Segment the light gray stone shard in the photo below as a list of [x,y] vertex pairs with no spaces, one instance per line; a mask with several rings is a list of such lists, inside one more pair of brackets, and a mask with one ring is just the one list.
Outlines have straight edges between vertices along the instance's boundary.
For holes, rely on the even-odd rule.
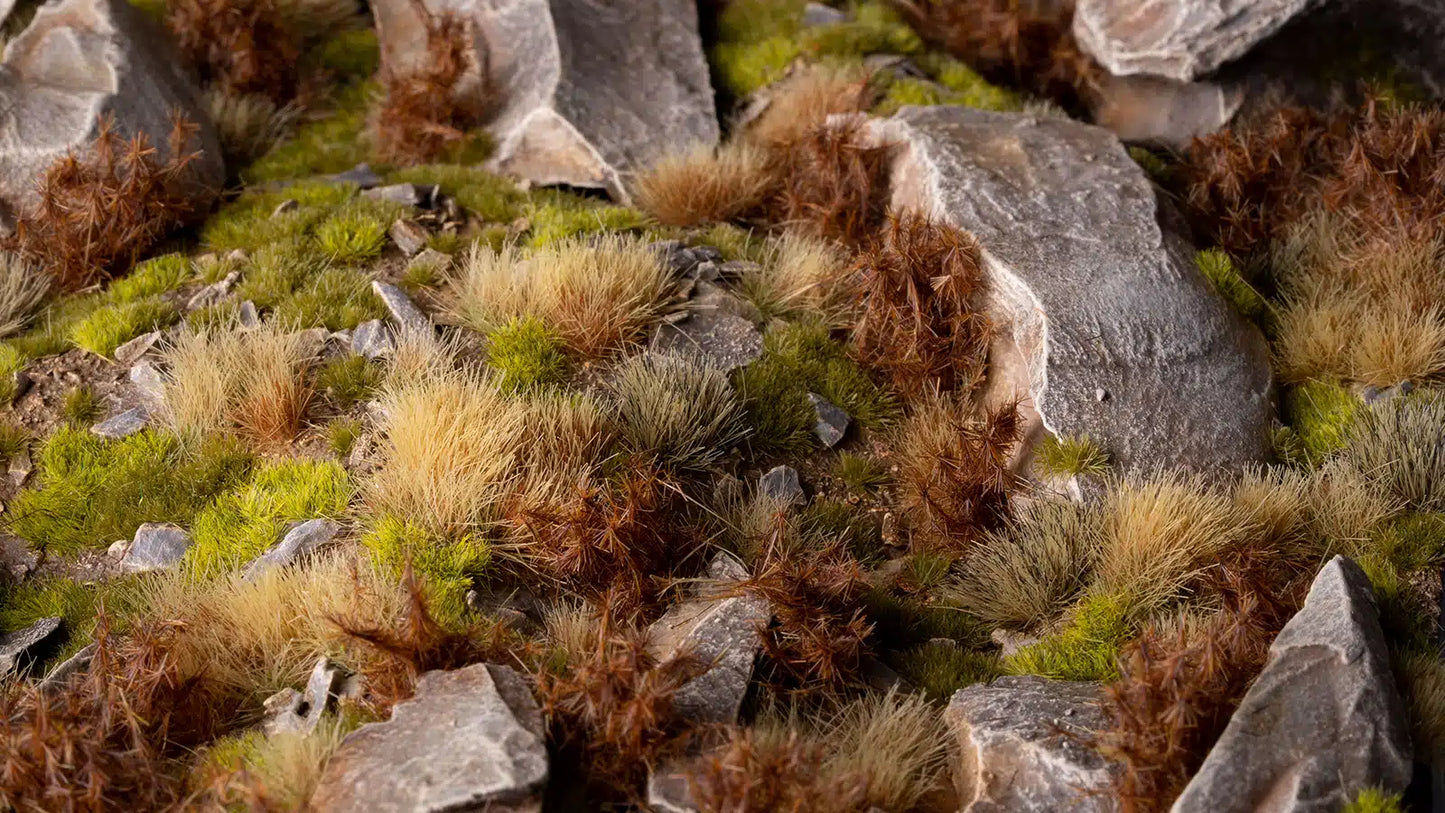
[[245,300],[240,304],[237,317],[239,326],[244,330],[251,330],[260,326],[260,322],[258,310],[254,302],[250,300]]
[[[626,202],[628,173],[647,167],[666,153],[718,142],[719,130],[694,0],[638,0],[602,3],[591,0],[425,0],[431,12],[451,11],[474,25],[475,38],[471,51],[475,65],[484,66],[488,81],[472,70],[457,87],[458,101],[479,105],[490,91],[497,100],[486,125],[498,144],[489,167],[542,184],[602,188]],[[403,72],[425,52],[425,29],[410,0],[382,0],[374,4],[384,62]]]
[[430,206],[439,188],[434,185],[420,185],[408,183],[402,183],[372,188],[363,191],[361,196],[373,199],[393,202],[412,207],[425,207]]
[[393,318],[403,330],[423,332],[432,330],[432,322],[410,299],[404,291],[395,285],[374,280],[372,284],[373,290],[382,301]]
[[7,633],[0,634],[0,678],[10,675],[23,667],[27,667],[42,647],[46,645],[58,631],[62,622],[61,617],[50,617],[37,620],[28,627]]
[[437,813],[458,810],[485,810],[494,813],[538,812],[549,772],[542,716],[523,679],[506,665],[478,664],[453,671],[424,673],[417,681],[414,698],[396,705],[389,721],[369,724],[348,735],[329,761],[312,799],[312,807],[322,813],[357,811]]
[[797,470],[789,466],[779,465],[762,475],[759,481],[759,489],[766,497],[791,505],[806,502],[806,495],[801,485]]
[[164,378],[154,365],[147,361],[143,361],[131,367],[128,376],[131,383],[135,388],[144,404],[155,410],[163,409],[165,401],[165,382]]
[[762,333],[747,319],[734,314],[716,310],[699,310],[688,315],[680,321],[660,325],[651,344],[652,351],[662,353],[679,353],[699,358],[706,365],[729,371],[745,366],[761,357],[763,346]]
[[333,540],[340,530],[339,524],[327,518],[316,518],[299,523],[290,529],[279,542],[256,559],[246,568],[243,578],[249,580],[272,568],[289,565],[313,553]]
[[851,422],[849,415],[843,410],[816,393],[808,392],[808,398],[814,409],[816,420],[813,432],[826,448],[833,448],[842,440]]
[[187,301],[186,311],[193,311],[220,303],[228,296],[241,275],[239,271],[233,270],[226,274],[224,278],[201,288]]
[[1072,29],[1081,46],[1114,75],[1151,74],[1187,82],[1197,78],[1244,54],[1302,12],[1322,4],[1324,0],[1079,0],[1075,6]]
[[1404,705],[1397,689],[1373,591],[1367,576],[1353,561],[1337,556],[1319,572],[1300,611],[1286,624],[1271,646],[1267,664],[1246,694],[1220,738],[1172,808],[1175,813],[1285,813],[1322,813],[1341,810],[1365,787],[1381,787],[1388,793],[1403,792],[1412,777],[1412,754]]
[[1194,264],[1192,247],[1160,220],[1167,217],[1148,178],[1115,137],[1104,129],[1067,120],[945,106],[904,108],[893,117],[870,125],[879,139],[896,145],[892,177],[894,209],[919,211],[974,234],[981,244],[985,283],[981,305],[1000,328],[990,355],[991,377],[984,397],[995,403],[1021,397],[1026,437],[1041,437],[1043,428],[1062,436],[1088,435],[1100,442],[1124,474],[1174,467],[1238,469],[1267,459],[1273,407],[1269,361],[1265,340],[1215,293]]
[[305,691],[300,692],[288,687],[266,699],[263,704],[268,717],[263,721],[263,729],[268,736],[286,733],[307,734],[313,732],[323,716],[334,704],[336,699],[343,694],[349,675],[347,671],[323,656],[317,660],[309,677]]
[[351,350],[356,354],[372,360],[389,356],[395,350],[395,345],[390,333],[381,321],[373,319],[359,324],[352,334],[351,343]]
[[199,127],[198,141],[190,146],[202,152],[190,166],[189,191],[196,212],[205,212],[224,182],[225,170],[216,134],[201,104],[200,94],[165,35],[145,14],[125,0],[62,0],[41,5],[30,24],[6,44],[0,70],[0,98],[6,111],[0,124],[0,197],[9,226],[16,214],[38,201],[37,182],[49,165],[73,148],[83,148],[97,133],[102,116],[113,116],[116,132],[124,138],[143,133],[165,159],[175,110]]
[[89,668],[97,648],[95,643],[90,643],[70,657],[50,670],[38,684],[38,688],[44,691],[53,691],[63,686],[75,675]]
[[1107,724],[1100,706],[1102,692],[1099,684],[1050,680],[1032,676],[1007,676],[988,684],[976,684],[955,692],[944,715],[958,743],[958,765],[953,775],[965,813],[1048,813],[1068,811],[1074,813],[1102,813],[1119,809],[1110,789],[1114,767],[1085,743]]
[[758,630],[772,616],[767,603],[759,597],[745,594],[718,598],[694,598],[672,606],[649,630],[649,648],[659,660],[665,660],[681,652],[690,652],[708,670],[681,687],[674,697],[674,709],[684,719],[702,724],[733,724],[746,696],[760,644]]
[[156,346],[162,335],[160,331],[151,331],[136,337],[117,347],[114,353],[114,358],[117,363],[128,366],[136,363]]
[[390,227],[388,233],[393,242],[405,256],[412,257],[426,247],[428,232],[416,222],[404,219],[397,219]]
[[186,531],[174,525],[155,523],[145,523],[138,528],[120,563],[121,569],[133,573],[167,569],[176,565],[182,560],[192,544],[192,538]]
[[146,428],[150,422],[150,415],[145,406],[138,406],[117,414],[103,421],[92,426],[90,431],[97,436],[110,439],[117,439],[124,438],[137,433]]

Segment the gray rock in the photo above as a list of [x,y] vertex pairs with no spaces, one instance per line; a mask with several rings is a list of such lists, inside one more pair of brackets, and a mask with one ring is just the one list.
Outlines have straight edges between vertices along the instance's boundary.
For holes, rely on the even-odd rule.
[[11,399],[11,404],[15,403],[28,392],[33,384],[31,377],[27,373],[23,371],[15,371],[12,375],[14,394]]
[[267,715],[262,728],[269,737],[284,733],[308,734],[314,731],[324,714],[335,706],[335,701],[345,693],[350,674],[324,656],[317,660],[309,679],[304,694],[289,687],[266,699],[263,704]]
[[11,456],[7,464],[7,473],[13,485],[19,487],[23,485],[33,471],[33,464],[32,459],[27,448],[22,447]]
[[249,330],[254,329],[260,326],[259,314],[256,306],[254,302],[250,300],[245,300],[240,304],[237,317],[239,326],[244,330]]
[[[1193,262],[1193,247],[1161,222],[1161,205],[1148,178],[1113,135],[1103,129],[1067,120],[945,106],[928,108],[910,107],[872,126],[881,139],[897,143],[892,192],[894,209],[925,211],[975,235],[981,244],[986,283],[982,306],[1000,328],[991,353],[991,377],[984,397],[993,402],[1024,397],[1025,436],[1037,437],[1041,428],[1066,437],[1087,434],[1101,443],[1124,474],[1171,467],[1235,469],[1267,459],[1273,409],[1267,348],[1262,336],[1214,293]],[[1109,395],[1102,403],[1095,395],[1102,387]]]
[[271,214],[273,218],[284,216],[299,209],[299,203],[297,200],[288,198],[277,205]]
[[815,411],[816,421],[813,434],[828,448],[833,448],[843,439],[851,422],[849,415],[843,410],[816,393],[809,392],[808,397]]
[[382,178],[370,168],[369,164],[363,162],[349,170],[327,177],[330,182],[338,184],[354,184],[363,190],[371,189],[381,184]]
[[154,523],[145,523],[138,528],[131,543],[120,563],[121,568],[128,572],[145,572],[170,568],[182,561],[193,540],[186,531],[174,525]]
[[374,199],[393,202],[412,207],[430,207],[438,191],[438,187],[434,185],[420,185],[408,183],[402,183],[375,187],[362,192],[362,196]]
[[394,243],[403,254],[409,257],[415,255],[426,247],[428,232],[415,222],[404,219],[398,219],[392,223],[388,233]]
[[[714,145],[719,137],[711,85],[699,35],[696,5],[692,0],[635,0],[625,3],[600,3],[585,0],[425,0],[431,10],[450,9],[474,25],[473,63],[485,66],[497,101],[487,126],[498,144],[489,167],[542,184],[602,188],[625,202],[627,173],[648,166],[664,154],[697,144]],[[381,0],[373,5],[380,37],[383,61],[404,73],[425,53],[425,35],[420,16],[408,0]],[[458,101],[476,106],[485,98],[488,83],[474,70],[457,87]]]
[[726,551],[718,551],[707,566],[706,574],[709,579],[720,582],[739,582],[747,580],[749,576],[748,569],[738,557]]
[[41,6],[28,26],[6,44],[0,70],[0,95],[6,113],[0,123],[0,199],[7,219],[38,201],[37,182],[47,168],[71,149],[84,147],[96,134],[102,115],[113,116],[116,132],[124,138],[143,133],[162,157],[167,157],[172,111],[177,111],[199,126],[198,140],[190,146],[202,153],[190,166],[189,189],[197,212],[205,212],[225,181],[225,170],[217,137],[200,102],[199,92],[164,33],[145,14],[125,0],[61,0]]
[[52,691],[62,687],[75,675],[89,668],[97,647],[95,643],[90,643],[58,665],[51,669],[39,683],[38,688],[43,691]]
[[150,415],[145,406],[138,406],[117,414],[103,421],[92,426],[90,431],[97,436],[110,439],[119,439],[138,433],[147,427],[150,422]]
[[51,641],[60,628],[63,620],[59,617],[50,617],[38,620],[28,627],[0,635],[0,677],[4,677],[28,667],[43,647]]
[[1285,625],[1271,646],[1267,664],[1246,694],[1220,738],[1172,808],[1176,813],[1250,811],[1339,811],[1365,787],[1382,787],[1387,793],[1402,792],[1411,779],[1412,755],[1404,706],[1397,689],[1373,591],[1367,577],[1353,561],[1337,556],[1320,571],[1300,611]]
[[799,475],[796,469],[785,465],[779,465],[762,475],[759,482],[760,491],[767,497],[787,505],[800,504],[806,501],[806,495],[800,483]]
[[136,389],[143,403],[156,410],[164,408],[165,398],[165,382],[164,378],[154,365],[147,361],[143,361],[131,367],[128,376],[131,383]]
[[660,660],[665,660],[682,651],[688,651],[708,667],[707,671],[682,686],[674,697],[674,709],[684,719],[699,723],[733,724],[749,687],[760,642],[757,631],[772,616],[767,603],[752,594],[711,599],[694,598],[673,606],[649,628],[649,649]]
[[1106,76],[1098,84],[1097,100],[1092,105],[1093,122],[1112,131],[1122,140],[1183,151],[1195,137],[1212,134],[1223,128],[1239,109],[1244,97],[1243,89],[1206,81],[1186,82],[1151,76]]
[[1114,75],[1150,74],[1185,81],[1193,80],[1240,56],[1308,8],[1322,4],[1321,0],[1096,0],[1079,0],[1074,10],[1073,31],[1081,46]]
[[222,279],[206,286],[197,291],[188,301],[186,307],[186,311],[193,311],[220,303],[229,295],[234,285],[240,278],[240,272],[233,270]]
[[696,357],[704,364],[728,371],[744,366],[758,359],[762,355],[763,339],[761,332],[748,319],[729,313],[710,310],[694,312],[677,323],[666,323],[660,326],[651,343],[652,351],[664,353],[674,352]]
[[804,9],[803,22],[804,27],[817,27],[841,24],[849,21],[849,15],[842,10],[817,2],[808,2]]
[[390,333],[384,324],[379,320],[372,319],[359,324],[353,332],[351,340],[351,348],[354,353],[372,360],[389,356],[395,350],[395,345]]
[[121,345],[114,352],[114,358],[117,363],[128,366],[136,363],[156,346],[162,335],[160,331],[152,331],[140,335]]
[[410,299],[398,286],[374,280],[372,284],[373,290],[383,302],[393,318],[403,330],[411,330],[424,332],[432,330],[432,322]]
[[663,256],[665,264],[677,278],[691,275],[698,266],[707,262],[722,262],[722,252],[713,246],[688,246],[677,240],[669,240],[656,242],[651,246]]
[[433,273],[441,273],[450,268],[452,261],[451,256],[432,248],[424,248],[406,264],[408,271],[426,269]]
[[1107,724],[1099,703],[1103,694],[1098,684],[1049,680],[1032,676],[1006,676],[987,684],[976,684],[955,692],[944,715],[957,740],[959,760],[954,775],[963,812],[972,813],[1052,813],[1056,811],[1091,813],[1119,809],[1110,789],[1113,765],[1083,743]]
[[272,568],[289,565],[311,554],[334,539],[341,527],[331,519],[317,518],[298,523],[288,531],[279,543],[273,546],[247,566],[243,578],[249,580]]
[[417,680],[415,697],[396,706],[389,721],[367,724],[346,738],[329,761],[311,801],[316,811],[418,811],[485,810],[497,813],[540,810],[540,795],[547,782],[548,768],[542,716],[523,679],[507,666],[478,664],[454,671],[425,673]]

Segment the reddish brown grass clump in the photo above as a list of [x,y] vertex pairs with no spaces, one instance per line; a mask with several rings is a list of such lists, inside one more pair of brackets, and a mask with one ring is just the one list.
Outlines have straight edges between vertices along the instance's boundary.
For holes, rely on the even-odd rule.
[[797,141],[778,149],[776,160],[780,188],[769,208],[769,220],[774,223],[798,225],[822,237],[856,247],[866,244],[884,220],[887,209],[888,173],[891,150],[887,145],[868,145],[861,135],[859,123],[852,122],[842,125],[826,125],[813,129]]
[[971,301],[982,283],[981,254],[977,240],[964,232],[911,213],[891,218],[882,239],[862,254],[857,261],[858,277],[857,300],[862,311],[854,331],[855,350],[862,363],[883,373],[899,392],[915,392],[927,387],[942,391],[971,390],[983,377],[991,327],[987,317],[974,311]]
[[467,21],[453,15],[432,15],[421,0],[411,0],[414,11],[426,22],[427,38],[425,53],[415,60],[413,68],[402,72],[389,64],[383,65],[380,77],[386,96],[373,121],[375,151],[379,160],[402,164],[421,163],[438,158],[449,148],[463,141],[469,128],[479,123],[486,111],[484,98],[468,99],[458,93],[458,86],[471,74],[480,74],[482,84],[479,96],[485,95],[487,65],[476,65],[471,27]]
[[187,169],[201,154],[190,149],[199,128],[176,114],[168,141],[168,156],[162,159],[143,132],[125,140],[116,130],[112,117],[101,118],[96,138],[83,154],[73,150],[50,166],[39,182],[39,201],[33,210],[19,215],[14,235],[5,241],[6,246],[47,269],[65,289],[75,289],[126,270],[194,212],[194,186]]
[[761,737],[752,729],[732,729],[727,743],[716,751],[697,760],[688,778],[694,802],[702,813],[839,813],[863,809],[867,786],[862,779],[846,783],[822,772],[823,754],[819,744],[805,741],[794,731],[773,740]]
[[167,4],[166,23],[187,61],[196,68],[203,82],[217,85],[228,94],[255,93],[264,95],[281,106],[290,101],[297,95],[299,77],[297,65],[301,55],[301,47],[295,32],[289,30],[274,0],[171,0]]

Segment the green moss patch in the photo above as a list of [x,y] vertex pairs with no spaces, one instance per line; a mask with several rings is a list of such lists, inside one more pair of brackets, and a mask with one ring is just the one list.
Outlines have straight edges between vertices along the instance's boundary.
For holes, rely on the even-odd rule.
[[528,316],[515,319],[488,334],[487,363],[501,373],[500,387],[507,392],[531,391],[559,385],[566,381],[569,371],[569,364],[563,351],[565,346],[562,339],[537,318]]
[[1316,465],[1345,445],[1352,424],[1358,411],[1363,407],[1361,400],[1345,386],[1334,382],[1313,380],[1287,390],[1283,398],[1282,411],[1286,424],[1291,427],[1308,462]]
[[1011,674],[1030,674],[1057,679],[1110,681],[1118,677],[1117,658],[1121,647],[1130,638],[1133,631],[1129,618],[1130,606],[1124,596],[1090,595],[1079,602],[1068,625],[1058,633],[1020,650],[1005,660],[1005,667]]
[[71,327],[68,337],[76,346],[101,357],[110,358],[117,347],[144,333],[167,326],[180,318],[174,305],[159,296],[151,296],[143,299],[100,307]]
[[376,564],[399,577],[409,563],[415,573],[421,576],[430,600],[429,605],[440,621],[452,625],[460,625],[466,613],[465,596],[476,578],[483,574],[490,560],[491,548],[484,538],[469,534],[451,540],[434,537],[416,525],[393,517],[382,517],[361,540]]

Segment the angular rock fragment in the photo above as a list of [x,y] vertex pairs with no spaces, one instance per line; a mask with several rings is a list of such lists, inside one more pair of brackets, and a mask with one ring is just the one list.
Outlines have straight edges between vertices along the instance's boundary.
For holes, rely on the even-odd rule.
[[131,367],[128,376],[131,383],[136,389],[145,405],[158,410],[164,408],[165,396],[165,382],[164,378],[154,365],[147,361],[143,361]]
[[397,219],[391,226],[388,233],[392,240],[401,252],[408,257],[412,257],[425,248],[428,235],[427,231],[415,222],[404,219]]
[[69,681],[71,677],[87,669],[92,661],[97,647],[95,643],[90,643],[50,670],[38,684],[38,688],[43,691],[51,691],[59,688]]
[[759,487],[762,494],[769,498],[787,504],[800,504],[806,501],[806,495],[801,485],[797,470],[789,466],[779,465],[762,475],[759,481]]
[[23,668],[27,667],[37,654],[53,637],[59,630],[62,620],[59,616],[39,619],[27,628],[0,634],[0,678],[5,677]]
[[679,322],[661,325],[654,337],[651,347],[654,352],[683,354],[697,357],[706,365],[729,371],[745,366],[761,357],[763,346],[763,335],[749,320],[733,314],[711,310],[694,312]]
[[428,207],[432,205],[439,190],[435,184],[420,185],[408,183],[403,183],[371,188],[362,192],[363,197],[398,203],[406,206],[419,207]]
[[734,723],[746,695],[760,643],[757,630],[772,616],[766,602],[752,594],[711,599],[695,598],[675,605],[649,628],[649,648],[659,660],[665,660],[682,651],[688,651],[709,669],[686,684],[674,695],[674,708],[682,718],[699,723]]
[[92,426],[90,431],[97,436],[110,439],[119,439],[138,433],[147,427],[150,422],[150,413],[144,406],[138,406],[117,414],[103,421]]
[[547,782],[548,762],[541,714],[523,679],[507,666],[478,664],[454,671],[425,673],[417,680],[415,697],[396,706],[389,721],[366,725],[349,735],[331,758],[312,798],[312,808],[323,813],[362,810],[435,812],[457,810],[485,810],[497,813],[540,810],[540,795]]
[[1193,80],[1240,56],[1305,10],[1321,4],[1321,0],[1132,0],[1079,0],[1075,7],[1072,29],[1081,46],[1114,75],[1149,74],[1185,81]]
[[1100,128],[1067,120],[946,106],[929,108],[909,107],[872,127],[881,140],[897,144],[892,176],[894,208],[919,211],[974,234],[981,243],[985,288],[981,304],[1000,329],[991,352],[987,397],[996,402],[1022,397],[1026,437],[1037,438],[1044,429],[1063,436],[1087,435],[1100,442],[1123,473],[1151,471],[1157,467],[1234,468],[1266,460],[1273,409],[1267,348],[1262,336],[1214,293],[1193,262],[1193,247],[1161,222],[1161,206],[1146,175],[1112,134]]
[[246,567],[244,579],[252,579],[269,569],[289,565],[311,554],[332,541],[340,530],[340,526],[330,519],[316,518],[299,523],[288,531],[279,543],[273,546]]
[[374,280],[372,284],[373,290],[382,301],[393,318],[403,330],[423,332],[432,330],[432,322],[410,299],[398,286]]
[[833,448],[842,440],[851,422],[849,415],[843,410],[816,393],[808,392],[808,398],[814,409],[816,418],[814,434],[826,448]]
[[1107,722],[1100,706],[1102,691],[1098,684],[1049,680],[1031,676],[1007,676],[988,684],[976,684],[955,692],[944,714],[958,742],[959,763],[954,775],[963,811],[974,813],[1012,811],[1023,813],[1049,813],[1053,811],[1100,812],[1118,809],[1110,788],[1114,766],[1085,744],[1087,738],[1103,729]]
[[162,30],[126,0],[63,0],[42,5],[28,27],[6,44],[0,70],[0,99],[4,100],[5,115],[0,123],[0,199],[8,227],[16,214],[38,201],[37,182],[48,167],[72,148],[82,148],[96,135],[101,116],[113,116],[116,131],[125,139],[142,132],[165,159],[175,110],[198,126],[200,157],[190,165],[190,181],[198,210],[204,210],[224,182],[225,172],[218,140],[200,102],[199,93]]
[[353,332],[351,339],[351,349],[353,353],[372,360],[388,356],[394,351],[395,345],[390,333],[380,320],[373,319],[359,324]]
[[433,274],[442,273],[451,266],[452,257],[444,253],[431,248],[424,248],[408,261],[407,268],[408,272],[424,270]]
[[181,561],[192,544],[192,539],[186,531],[174,525],[154,523],[147,523],[139,526],[119,565],[127,572],[145,572],[170,568]]
[[186,311],[193,311],[220,303],[229,295],[233,287],[240,278],[240,272],[233,270],[223,278],[200,289],[187,301]]
[[260,323],[259,314],[256,306],[254,302],[250,300],[245,300],[240,304],[237,317],[238,324],[242,330],[250,330],[259,327]]
[[308,734],[315,730],[323,715],[334,706],[335,700],[344,693],[349,673],[323,656],[318,659],[308,680],[305,692],[299,692],[289,687],[268,698],[263,704],[268,716],[262,725],[268,737],[283,733]]
[[123,365],[132,365],[136,363],[156,346],[162,335],[160,331],[151,331],[136,337],[117,347],[113,354],[116,362]]
[[27,448],[22,447],[10,456],[7,466],[7,473],[12,483],[17,487],[22,486],[33,471],[33,462]]
[[383,180],[367,163],[363,162],[349,170],[334,175],[328,176],[324,179],[336,184],[354,184],[362,190],[369,190],[381,184]]
[[1105,76],[1098,84],[1097,100],[1090,105],[1094,123],[1106,128],[1125,141],[1183,151],[1194,138],[1215,133],[1226,125],[1240,108],[1244,98],[1243,89],[1208,81],[1184,82],[1152,76]]
[[1342,810],[1365,787],[1381,787],[1388,793],[1402,792],[1411,779],[1412,754],[1404,705],[1397,689],[1372,587],[1364,572],[1352,561],[1338,555],[1319,572],[1300,611],[1286,624],[1270,647],[1269,659],[1200,768],[1172,807],[1176,813]]
[[[698,144],[713,145],[720,138],[711,85],[699,35],[696,5],[692,0],[634,0],[624,3],[600,3],[584,0],[426,0],[428,9],[453,11],[474,26],[473,62],[486,68],[487,76],[467,75],[455,90],[458,101],[477,108],[494,95],[487,127],[498,143],[490,167],[539,183],[608,189],[619,200],[626,200],[626,174],[650,165],[662,155]],[[384,62],[404,74],[426,53],[424,21],[409,0],[382,0],[374,4]]]

